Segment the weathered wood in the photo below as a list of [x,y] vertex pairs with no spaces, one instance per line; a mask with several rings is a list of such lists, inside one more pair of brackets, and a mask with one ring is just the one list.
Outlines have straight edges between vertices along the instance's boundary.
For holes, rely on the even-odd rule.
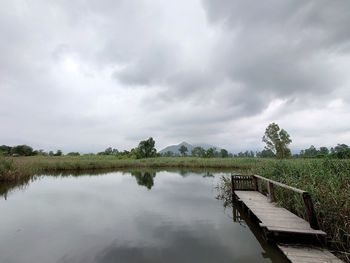
[[311,196],[306,192],[305,191],[302,195],[303,200],[306,208],[306,211],[308,219],[310,226],[314,229],[319,229],[319,226],[316,214],[314,208],[313,202]]
[[231,200],[233,201],[235,197],[234,193],[235,189],[234,177],[235,176],[231,175],[231,197],[232,199]]
[[272,182],[267,182],[268,196],[270,202],[274,202],[276,201],[274,191],[274,187]]
[[287,233],[300,234],[306,235],[325,236],[326,234],[326,233],[320,230],[311,230],[296,228],[291,228],[274,226],[259,224],[262,227],[268,228],[266,229],[271,232]]
[[254,176],[252,176],[253,182],[253,186],[255,191],[259,191],[258,182],[257,178]]
[[[305,208],[305,213],[311,228],[318,230],[319,226],[317,219],[316,213],[314,207],[311,196],[305,191],[294,187],[289,186],[267,178],[257,175],[231,175],[232,191],[239,190],[249,190],[251,189],[262,193],[262,188],[258,186],[261,181],[266,182],[268,197],[270,202],[276,202],[276,199],[274,190],[274,186],[278,186],[288,190],[290,190],[300,194],[303,200]],[[262,204],[258,204],[259,206]]]
[[[268,196],[270,201],[271,202],[275,202],[276,200],[274,192],[274,185],[281,187],[285,189],[290,190],[299,194],[300,194],[303,199],[304,204],[307,217],[309,223],[311,228],[315,229],[319,229],[319,226],[317,218],[312,199],[309,193],[303,190],[283,184],[273,180],[257,175],[252,175],[254,181],[259,179],[259,181],[265,181],[267,185]],[[258,189],[259,191],[259,186]]]
[[[252,214],[260,221],[259,225],[262,229],[268,239],[282,236],[284,238],[291,236],[294,242],[302,241],[305,236],[318,238],[327,236],[325,232],[320,230],[311,196],[307,192],[257,175],[253,175],[250,184],[252,191],[243,191],[243,189],[249,188],[249,179],[239,176],[231,177],[232,183],[232,193],[248,211],[248,214]],[[279,249],[283,252],[289,261],[293,263],[314,263],[318,262],[323,263],[339,263],[343,262],[325,249],[312,247],[279,245]],[[274,190],[275,185],[279,186],[297,193],[302,196],[306,210],[306,214],[308,218],[308,222],[292,213],[286,209],[277,206]],[[268,198],[258,190],[264,191],[259,186],[261,181],[265,181],[267,186]],[[238,182],[239,187],[235,186]],[[234,181],[236,178],[236,184]]]
[[328,251],[328,250],[317,247],[309,247],[292,245],[285,245],[279,244],[278,247],[288,259],[290,262],[295,263],[341,263],[343,262],[334,255]]
[[[271,232],[286,232],[295,234],[316,235],[320,235],[324,236],[326,233],[320,230],[312,229],[308,222],[292,213],[286,209],[278,206],[276,203],[272,203],[262,194],[256,191],[241,191],[237,190],[233,192],[245,205],[249,209],[251,213],[255,215],[261,223],[261,225]],[[280,219],[279,220],[279,216],[284,217]]]
[[234,190],[253,190],[253,178],[252,176],[242,175],[238,175],[232,174],[231,177],[231,181],[232,181],[234,186]]
[[231,187],[233,192],[236,188],[235,187],[235,185],[234,177],[232,174],[231,176]]
[[291,190],[300,194],[303,194],[305,191],[302,190],[297,188],[286,185],[287,184],[280,183],[276,181],[269,179],[266,178],[258,175],[253,175],[253,177],[255,177],[264,181],[274,183],[272,184],[277,185],[283,188]]

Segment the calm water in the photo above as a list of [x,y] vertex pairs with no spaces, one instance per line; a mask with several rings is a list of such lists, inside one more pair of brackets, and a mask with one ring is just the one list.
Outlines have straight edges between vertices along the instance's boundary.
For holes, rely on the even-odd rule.
[[261,241],[258,235],[248,227],[249,221],[236,216],[231,208],[225,209],[222,201],[214,199],[217,193],[215,187],[223,174],[164,172],[132,172],[114,172],[98,175],[64,176],[43,176],[24,187],[14,187],[5,194],[7,186],[1,185],[0,214],[0,263],[74,263],[145,262],[284,262],[274,248]]

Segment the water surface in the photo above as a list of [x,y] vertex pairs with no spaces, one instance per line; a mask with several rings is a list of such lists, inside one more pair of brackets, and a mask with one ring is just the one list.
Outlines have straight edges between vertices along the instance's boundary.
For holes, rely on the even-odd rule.
[[222,173],[157,172],[134,171],[136,172],[113,172],[97,175],[65,176],[43,176],[31,182],[25,187],[16,188],[12,184],[12,190],[6,189],[6,185],[1,185],[0,214],[0,262],[9,263],[79,263],[144,262],[285,262],[274,248],[260,240],[258,234],[250,230],[248,219],[237,218],[231,209],[224,209],[222,201],[216,199],[217,192],[215,188]]

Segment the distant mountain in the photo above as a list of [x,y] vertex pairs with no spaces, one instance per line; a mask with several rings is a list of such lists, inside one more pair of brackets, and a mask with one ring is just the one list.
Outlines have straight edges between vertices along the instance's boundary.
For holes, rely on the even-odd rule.
[[179,150],[182,145],[186,146],[188,150],[187,154],[191,154],[192,149],[196,147],[201,147],[205,149],[206,150],[210,148],[215,148],[218,150],[222,149],[213,145],[207,144],[193,144],[193,145],[186,142],[183,142],[177,145],[171,145],[166,147],[160,151],[158,152],[162,154],[163,154],[167,152],[171,152],[175,154],[175,155],[180,154]]

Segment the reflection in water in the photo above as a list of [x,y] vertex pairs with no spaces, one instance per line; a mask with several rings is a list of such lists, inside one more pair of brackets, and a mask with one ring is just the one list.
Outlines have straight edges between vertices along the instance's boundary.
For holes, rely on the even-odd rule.
[[204,179],[206,177],[214,177],[213,173],[207,172],[203,174]]
[[262,253],[262,257],[266,258],[270,258],[273,262],[278,262],[285,263],[289,262],[288,260],[284,258],[283,254],[278,250],[276,246],[273,245],[268,243],[265,239],[263,233],[261,229],[258,225],[257,222],[252,221],[252,220],[246,212],[240,207],[238,203],[233,203],[232,205],[232,209],[233,221],[240,224],[240,225],[249,227],[250,230],[258,241],[264,250]]
[[8,196],[12,189],[24,189],[28,186],[30,182],[35,180],[36,177],[28,178],[30,177],[27,177],[23,178],[14,182],[0,182],[0,196],[3,196],[6,201]]
[[17,191],[14,184],[0,184],[0,194],[9,195],[8,200],[0,199],[0,262],[37,263],[55,262],[62,263],[159,262],[283,262],[267,243],[262,242],[256,233],[242,213],[235,213],[236,219],[242,224],[232,223],[231,210],[223,208],[222,201],[215,199],[215,188],[223,174],[210,171],[182,171],[181,173],[172,171],[137,170],[130,172],[105,172],[100,175],[58,174],[50,176],[39,176],[40,180],[34,180],[20,185],[21,189],[25,186],[24,190]]
[[138,185],[145,186],[150,190],[153,186],[154,184],[154,180],[153,180],[156,175],[156,173],[155,172],[151,172],[133,171],[135,172],[131,172],[131,175],[135,177]]
[[[111,245],[96,253],[95,261],[100,263],[129,262],[167,262],[171,263],[184,262],[194,262],[191,260],[195,259],[195,262],[232,262],[232,254],[223,246],[217,245],[221,242],[213,232],[213,238],[202,238],[200,239],[193,234],[193,230],[186,228],[179,231],[172,226],[167,226],[162,226],[154,228],[154,234],[158,236],[161,240],[165,241],[166,245],[154,246],[149,246],[142,244],[135,246],[113,242]],[[196,228],[196,232],[204,231],[202,232],[212,231],[211,226],[199,224]]]
[[[70,177],[93,176],[100,176],[115,172],[115,169],[109,169],[99,170],[93,169],[95,170],[72,170],[56,172],[52,172],[48,174],[41,175],[37,175],[30,177],[25,177],[15,182],[0,182],[0,197],[3,196],[6,200],[9,193],[13,190],[24,189],[28,186],[30,182],[41,178],[48,175],[55,177]],[[131,174],[137,178],[137,183],[150,189],[154,186],[154,179],[157,173],[165,171],[163,169],[151,168],[133,169],[131,172],[129,168],[126,168],[117,170],[125,174]],[[191,168],[185,169],[171,168],[167,168],[166,171],[175,173],[180,175],[184,177],[191,175],[201,175],[204,177],[214,177],[214,173],[218,173],[217,169],[211,168]],[[224,172],[230,173],[232,169],[220,169],[221,172],[226,173]]]

